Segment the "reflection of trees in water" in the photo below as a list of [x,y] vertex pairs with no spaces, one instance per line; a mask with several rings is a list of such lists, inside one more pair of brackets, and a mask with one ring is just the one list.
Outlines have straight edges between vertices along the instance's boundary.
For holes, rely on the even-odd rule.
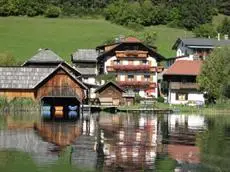
[[230,168],[230,137],[229,133],[230,125],[230,117],[228,116],[222,116],[218,115],[220,116],[208,117],[207,123],[208,125],[208,130],[202,134],[198,136],[199,143],[198,141],[198,143],[201,150],[201,160],[205,168],[209,171],[219,171],[228,172]]

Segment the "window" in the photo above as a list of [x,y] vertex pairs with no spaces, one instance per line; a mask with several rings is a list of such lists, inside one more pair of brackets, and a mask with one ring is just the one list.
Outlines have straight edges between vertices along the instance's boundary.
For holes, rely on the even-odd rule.
[[144,74],[144,79],[145,81],[149,81],[150,79],[150,75],[146,74],[145,76]]
[[188,99],[188,94],[186,93],[176,93],[176,100],[183,101],[189,100]]
[[128,75],[128,80],[131,81],[134,79],[134,75]]
[[120,60],[115,60],[115,62],[114,60],[115,64],[120,64]]
[[142,60],[142,64],[148,64],[148,61],[146,60]]

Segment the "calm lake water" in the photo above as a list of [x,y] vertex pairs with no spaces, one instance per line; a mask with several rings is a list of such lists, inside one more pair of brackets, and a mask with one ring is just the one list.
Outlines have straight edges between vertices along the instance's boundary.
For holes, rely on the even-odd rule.
[[173,171],[182,172],[191,172],[196,171],[207,172],[222,171],[226,172],[230,171],[230,115],[213,115],[208,116],[173,114],[169,115],[137,114],[118,114],[100,113],[88,115],[85,113],[83,118],[73,122],[44,122],[39,119],[39,114],[24,114],[4,115],[0,116],[0,171],[22,171],[26,172],[37,171],[66,171],[109,171],[152,171],[169,172]]

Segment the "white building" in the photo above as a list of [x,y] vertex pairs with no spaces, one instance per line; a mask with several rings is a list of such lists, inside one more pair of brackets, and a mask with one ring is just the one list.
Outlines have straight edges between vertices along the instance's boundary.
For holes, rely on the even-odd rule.
[[100,54],[98,58],[98,68],[99,74],[115,74],[117,84],[126,90],[131,90],[137,93],[142,97],[153,97],[157,98],[158,94],[158,72],[162,72],[162,67],[158,67],[158,62],[164,59],[164,57],[157,53],[153,47],[146,46],[139,40],[133,37],[130,37],[123,39],[116,43],[115,44],[105,45],[97,47]]
[[96,97],[95,91],[98,86],[97,85],[96,77],[98,73],[97,68],[97,62],[98,52],[94,49],[79,49],[78,51],[74,52],[71,56],[71,60],[73,64],[75,69],[81,73],[82,81],[89,89],[89,98],[91,98],[92,99]]
[[163,76],[163,80],[168,81],[169,86],[168,87],[168,103],[173,104],[200,104],[198,105],[204,104],[205,101],[203,93],[199,91],[199,87],[197,83],[196,82],[196,77],[199,75],[201,68],[203,62],[200,60],[192,60],[194,61],[186,60],[177,60],[173,65],[168,68],[166,72],[164,72]]

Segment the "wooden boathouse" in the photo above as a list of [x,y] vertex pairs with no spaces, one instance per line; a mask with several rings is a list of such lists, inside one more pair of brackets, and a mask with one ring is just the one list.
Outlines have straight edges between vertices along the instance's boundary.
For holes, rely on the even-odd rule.
[[[53,108],[62,106],[61,110],[65,111],[65,108],[78,106],[77,110],[79,114],[80,104],[82,104],[86,97],[87,88],[79,79],[80,73],[65,62],[51,50],[45,49],[46,50],[41,50],[34,56],[23,64],[23,66],[11,67],[0,67],[0,96],[6,97],[7,99],[11,100],[18,97],[22,98],[30,98],[34,100],[41,101],[42,104],[50,106],[50,111],[53,106]],[[76,108],[73,109],[76,110]]]

